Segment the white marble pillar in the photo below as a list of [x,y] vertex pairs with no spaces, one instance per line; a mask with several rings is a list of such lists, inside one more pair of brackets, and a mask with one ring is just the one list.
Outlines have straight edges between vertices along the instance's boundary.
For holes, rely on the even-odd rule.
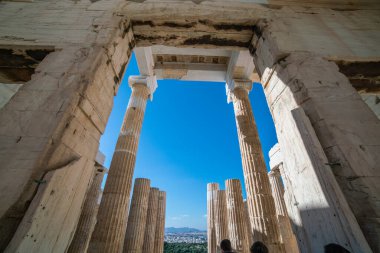
[[155,235],[154,246],[153,253],[163,253],[164,249],[164,245],[165,225],[166,203],[166,192],[164,191],[159,191],[158,201],[157,220]]
[[252,231],[252,228],[249,217],[248,205],[246,200],[245,199],[244,204],[245,218],[246,222],[247,232],[248,242],[250,246],[252,245],[254,241],[253,239],[254,239]]
[[221,253],[220,244],[220,243],[223,239],[227,239],[229,238],[228,231],[228,223],[227,206],[225,190],[217,190],[215,196],[215,228],[217,252]]
[[297,240],[293,232],[287,210],[284,198],[285,194],[283,183],[281,180],[281,176],[280,172],[282,169],[283,165],[281,152],[278,143],[269,152],[270,159],[270,163],[271,171],[268,173],[271,185],[272,193],[275,203],[276,211],[280,232],[281,237],[281,241],[284,245],[286,253],[298,253],[299,251],[298,247]]
[[216,253],[216,247],[217,243],[216,239],[215,222],[215,207],[216,193],[219,189],[219,185],[216,183],[210,183],[208,184],[207,185],[207,226],[208,246],[208,253]]
[[68,253],[83,253],[87,252],[88,247],[90,239],[96,223],[99,204],[98,203],[99,199],[101,196],[101,184],[103,180],[106,170],[107,169],[102,166],[98,164],[94,166],[95,171],[92,183],[86,195],[86,198],[84,203],[79,221],[76,229],[74,237],[72,241],[68,250]]
[[240,147],[247,198],[248,209],[251,222],[252,233],[255,240],[263,241],[271,252],[283,252],[283,247],[280,241],[280,237],[275,210],[274,201],[271,192],[269,180],[261,146],[248,94],[252,87],[252,82],[249,80],[241,80],[233,79],[232,82],[226,85],[228,100],[233,102],[237,129]]
[[249,244],[247,230],[246,219],[243,200],[242,191],[241,185],[239,179],[229,179],[225,181],[226,193],[227,208],[228,220],[228,226],[229,238],[231,242],[233,249],[239,253],[244,253],[249,251]]
[[150,180],[145,178],[136,178],[135,181],[131,203],[128,218],[127,229],[125,235],[123,253],[142,253],[143,242],[145,230],[148,207],[148,203],[150,190]]
[[152,96],[157,85],[154,78],[148,77],[129,77],[129,84],[132,88],[132,92],[113,156],[98,213],[98,220],[90,242],[89,252],[110,253],[121,252],[123,248],[127,222],[128,218],[128,208],[137,150],[147,101]]
[[154,250],[155,241],[155,237],[157,221],[157,216],[159,200],[159,189],[154,187],[150,188],[148,207],[146,222],[144,236],[144,240],[142,250],[143,253],[148,252],[153,252]]

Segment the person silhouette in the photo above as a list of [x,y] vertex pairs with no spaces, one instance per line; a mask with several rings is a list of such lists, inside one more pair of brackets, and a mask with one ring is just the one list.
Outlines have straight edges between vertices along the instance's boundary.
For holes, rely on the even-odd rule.
[[325,245],[324,248],[324,252],[327,253],[350,253],[350,251],[349,251],[342,246],[338,244],[332,243],[331,244]]
[[223,253],[235,253],[232,250],[232,248],[230,240],[226,239],[223,239],[220,244],[220,247]]
[[267,253],[269,252],[268,249],[264,243],[260,241],[256,241],[255,244],[254,242],[250,248],[250,252],[253,253]]

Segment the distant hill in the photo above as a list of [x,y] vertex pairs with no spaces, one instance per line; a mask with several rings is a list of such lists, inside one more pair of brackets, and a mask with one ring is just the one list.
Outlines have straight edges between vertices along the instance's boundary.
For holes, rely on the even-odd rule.
[[206,231],[199,230],[194,228],[184,227],[179,228],[171,227],[167,227],[169,228],[165,228],[165,233],[189,233],[200,232],[204,232]]

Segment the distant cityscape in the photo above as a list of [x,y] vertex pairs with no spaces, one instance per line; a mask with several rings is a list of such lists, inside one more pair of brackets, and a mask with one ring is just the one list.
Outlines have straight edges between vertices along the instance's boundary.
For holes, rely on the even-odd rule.
[[169,227],[170,228],[165,228],[165,236],[164,238],[165,242],[170,243],[206,243],[207,241],[207,231],[204,231],[192,228],[185,227],[181,228],[177,228]]

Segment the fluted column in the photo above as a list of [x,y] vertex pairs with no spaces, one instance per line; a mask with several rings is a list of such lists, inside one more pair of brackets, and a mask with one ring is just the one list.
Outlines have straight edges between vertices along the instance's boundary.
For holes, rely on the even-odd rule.
[[162,191],[159,191],[158,200],[157,220],[155,236],[153,253],[163,253],[164,249],[164,243],[165,223],[166,203],[166,192]]
[[221,251],[220,246],[220,242],[224,239],[228,239],[228,223],[227,210],[226,195],[224,190],[217,190],[215,196],[215,224],[217,252],[220,253]]
[[283,196],[284,196],[284,190],[280,177],[280,172],[278,167],[274,167],[276,168],[272,168],[272,169],[268,174],[270,181],[272,193],[274,199],[276,211],[277,216],[278,215],[287,216],[287,213],[285,204]]
[[208,183],[207,186],[207,225],[208,249],[208,253],[216,253],[216,249],[217,243],[216,239],[215,222],[215,205],[216,193],[218,189],[219,191],[219,185],[216,183]]
[[279,226],[281,238],[282,243],[284,244],[286,253],[293,253],[299,252],[296,238],[292,230],[285,203],[284,198],[284,190],[283,185],[280,178],[280,172],[279,167],[283,165],[281,164],[274,168],[268,173],[271,185],[272,193],[274,198],[276,210]]
[[98,213],[98,221],[91,239],[89,248],[89,252],[113,253],[122,251],[128,216],[128,208],[133,174],[135,165],[137,149],[147,100],[154,92],[156,85],[154,81],[148,77],[129,77],[129,83],[132,88],[132,92],[113,156]]
[[150,190],[148,207],[146,223],[145,231],[144,236],[143,250],[141,251],[144,253],[153,252],[154,246],[156,228],[157,220],[157,215],[159,196],[159,189],[157,188],[151,188]]
[[248,206],[247,201],[244,201],[244,209],[246,224],[247,232],[248,242],[250,246],[252,245],[254,241],[253,242],[253,237],[251,224],[250,222],[248,210]]
[[142,253],[142,249],[145,230],[147,214],[150,188],[150,180],[145,178],[136,178],[135,181],[131,203],[128,219],[127,228],[125,236],[123,252],[126,253]]
[[241,185],[239,179],[229,179],[225,181],[227,206],[229,238],[231,242],[233,249],[240,253],[244,253],[249,252],[248,238],[247,234],[246,225],[245,213]]
[[252,88],[252,82],[249,80],[233,80],[231,84],[227,87],[228,95],[228,99],[233,101],[235,115],[243,167],[247,197],[248,208],[254,239],[262,241],[268,246],[270,252],[283,252],[283,246],[281,245],[273,197],[272,196],[268,177],[261,146],[251,106],[248,95],[249,90]]
[[89,244],[90,239],[96,223],[96,218],[98,211],[98,201],[100,197],[101,193],[101,184],[106,170],[103,166],[97,165],[93,167],[95,170],[94,177],[85,199],[79,221],[72,241],[68,250],[68,253],[82,253],[86,252]]

